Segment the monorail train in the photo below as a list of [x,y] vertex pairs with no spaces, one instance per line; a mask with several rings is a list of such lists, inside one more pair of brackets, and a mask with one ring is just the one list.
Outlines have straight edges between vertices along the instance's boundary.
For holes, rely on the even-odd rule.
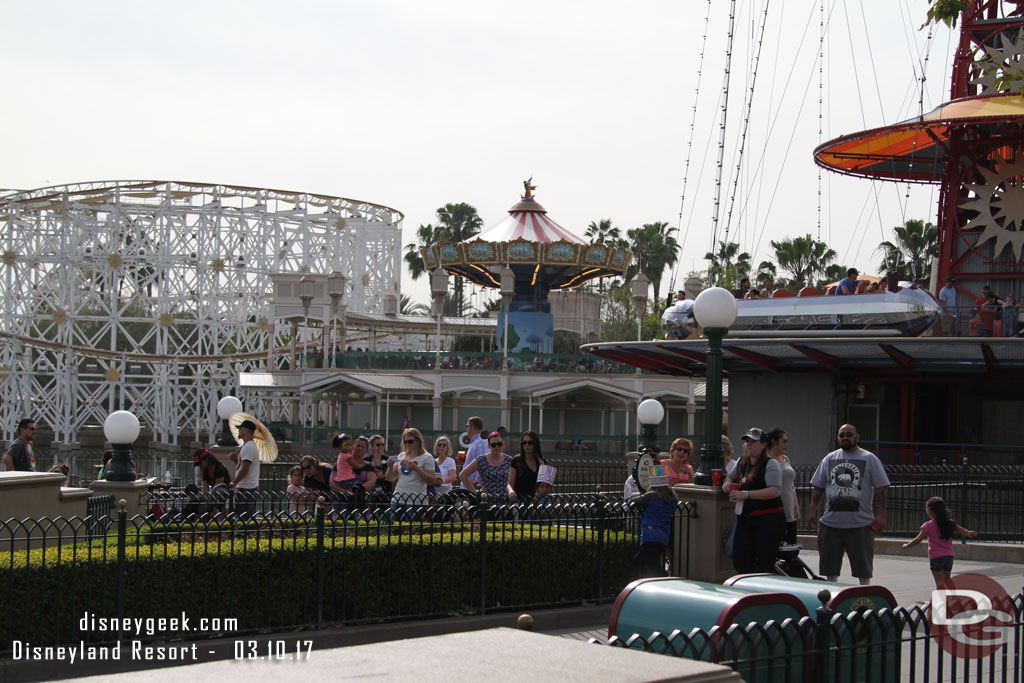
[[[793,337],[848,336],[919,336],[936,323],[940,315],[940,304],[926,291],[912,284],[895,292],[835,296],[820,296],[738,300],[738,315],[729,332],[730,337],[750,336]],[[692,300],[682,300],[668,308],[662,316],[662,328],[667,339],[687,339],[697,329]]]

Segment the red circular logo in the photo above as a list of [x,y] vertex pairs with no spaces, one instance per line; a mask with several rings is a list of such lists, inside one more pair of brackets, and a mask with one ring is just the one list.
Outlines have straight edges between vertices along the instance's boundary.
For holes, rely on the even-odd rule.
[[1008,641],[1014,619],[1014,612],[1011,598],[1000,584],[987,576],[967,573],[953,577],[933,591],[928,611],[928,617],[932,635],[943,650],[958,658],[977,659],[988,656],[999,650]]

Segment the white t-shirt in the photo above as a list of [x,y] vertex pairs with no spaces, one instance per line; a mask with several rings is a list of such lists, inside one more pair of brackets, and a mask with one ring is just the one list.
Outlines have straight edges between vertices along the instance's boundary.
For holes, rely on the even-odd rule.
[[[449,474],[456,472],[456,465],[455,460],[451,457],[446,457],[445,461],[438,464],[440,471],[440,476],[442,481],[448,478]],[[442,495],[448,493],[452,490],[452,484],[443,484],[443,485],[435,487],[436,495]]]
[[[426,504],[428,500],[426,494],[427,482],[414,470],[402,464],[407,459],[402,455],[397,466],[398,478],[394,487],[393,500],[399,503],[414,504]],[[425,472],[435,472],[435,461],[431,453],[425,453],[413,459]]]
[[258,488],[259,478],[259,454],[255,441],[251,440],[244,443],[240,451],[238,464],[236,468],[236,477],[241,469],[244,462],[248,461],[253,463],[244,479],[235,482],[236,489],[254,489]]

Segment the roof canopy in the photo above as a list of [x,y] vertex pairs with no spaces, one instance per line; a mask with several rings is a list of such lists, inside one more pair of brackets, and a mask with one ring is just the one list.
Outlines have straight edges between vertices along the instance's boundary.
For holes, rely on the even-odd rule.
[[[731,372],[828,372],[881,378],[886,377],[924,381],[949,381],[958,376],[970,377],[972,381],[987,380],[1019,382],[1024,375],[1024,339],[964,338],[792,338],[755,339],[726,337],[722,344],[724,370]],[[592,344],[582,347],[586,352],[654,372],[672,375],[705,375],[709,345],[707,339],[677,341],[624,342]]]
[[1007,138],[1004,144],[1016,144],[1024,127],[1024,98],[1015,94],[968,97],[946,103],[925,115],[892,125],[839,137],[821,145],[814,152],[815,162],[824,168],[846,174],[869,178],[934,183],[941,181],[946,168],[949,137],[970,125],[979,127],[982,134],[997,146],[1001,137]]
[[595,278],[624,274],[632,255],[626,248],[589,244],[547,216],[547,211],[533,198],[531,181],[525,181],[526,192],[510,210],[506,218],[476,235],[471,240],[456,244],[430,245],[420,250],[426,269],[431,270],[439,266],[452,274],[459,275],[483,287],[500,288],[500,271],[506,265],[518,272],[516,277],[533,285],[539,282],[546,288],[575,288]]

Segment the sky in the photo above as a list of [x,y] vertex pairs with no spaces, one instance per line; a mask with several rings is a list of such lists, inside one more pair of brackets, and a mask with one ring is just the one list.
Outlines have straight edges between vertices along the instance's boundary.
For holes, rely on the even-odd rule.
[[[0,115],[0,188],[30,189],[65,183],[119,179],[153,179],[221,183],[336,195],[383,204],[404,212],[405,242],[447,202],[470,202],[487,227],[501,220],[532,176],[538,200],[554,220],[581,236],[590,222],[609,217],[622,231],[659,220],[678,228],[682,248],[679,271],[665,273],[664,289],[701,267],[714,238],[736,242],[758,262],[772,257],[771,241],[810,233],[835,248],[840,263],[877,273],[877,245],[909,217],[935,221],[937,188],[853,179],[823,171],[820,179],[811,152],[822,140],[907,119],[946,100],[955,31],[919,29],[929,4],[924,0],[666,0],[490,3],[465,1],[355,0],[347,2],[181,1],[160,3],[7,0],[0,5],[0,63],[4,95]],[[730,10],[735,11],[717,222],[715,195]],[[413,283],[406,273],[402,291],[420,302],[430,298],[427,277]]]

